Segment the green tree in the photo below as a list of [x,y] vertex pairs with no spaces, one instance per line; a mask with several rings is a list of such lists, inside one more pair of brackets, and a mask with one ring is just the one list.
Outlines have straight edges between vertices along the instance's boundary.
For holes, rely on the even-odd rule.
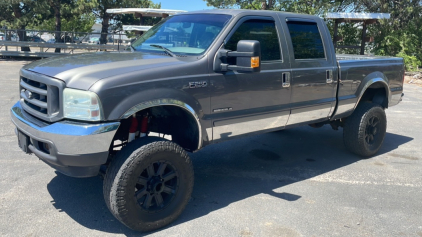
[[100,44],[107,44],[107,36],[110,26],[110,22],[115,21],[113,22],[118,22],[118,20],[121,16],[115,14],[111,14],[107,13],[107,9],[120,8],[161,8],[161,3],[157,4],[154,3],[150,0],[98,0],[98,4],[96,6],[93,11],[97,18],[101,19],[102,28],[101,31]]
[[313,15],[317,15],[323,17],[326,13],[331,12],[339,12],[344,11],[349,8],[350,4],[354,1],[346,0],[287,0],[285,1],[280,1],[280,8],[276,10],[279,10],[289,12],[308,14]]
[[204,0],[208,6],[212,6],[216,8],[238,8],[242,9],[263,10],[272,10],[302,13],[317,15],[321,15],[329,11],[340,11],[344,9],[348,8],[353,1],[349,0],[342,1],[340,0]]
[[[75,23],[82,23],[85,19],[86,23],[90,23],[89,14],[87,19],[82,17],[85,15],[91,13],[92,9],[96,6],[97,2],[96,0],[44,0],[46,4],[50,7],[50,14],[44,14],[44,20],[43,22],[47,21],[47,22],[53,18],[55,25],[55,38],[56,42],[63,42],[63,40],[66,36],[61,36],[62,26],[63,19],[67,26],[71,25],[75,26]],[[59,53],[61,49],[56,47],[55,52]]]
[[208,6],[212,6],[216,8],[223,8],[221,9],[234,8],[246,9],[257,10],[270,10],[274,9],[275,6],[276,8],[277,0],[203,0],[206,1]]
[[397,55],[405,58],[407,69],[415,68],[415,64],[421,65],[422,57],[422,28],[420,27],[422,23],[422,0],[399,0],[395,1],[389,0],[359,0],[355,5],[355,11],[371,12],[378,13],[390,13],[391,18],[387,20],[380,20],[378,24],[371,25],[369,28],[370,35],[374,36],[373,52],[378,55],[396,56]]
[[[18,29],[19,41],[25,41],[26,36],[25,29],[30,26],[34,29],[52,30],[56,32],[55,38],[57,42],[61,42],[62,21],[64,21],[66,27],[73,25],[74,26],[83,24],[85,30],[87,24],[93,24],[94,19],[93,15],[86,15],[88,14],[92,14],[92,8],[97,4],[96,0],[24,0],[9,0],[0,2],[0,20],[1,24],[14,29]],[[29,47],[22,47],[21,51],[30,51]],[[60,49],[56,49],[56,52],[60,52]],[[54,25],[54,28],[49,26]]]
[[[85,13],[87,14],[83,14],[79,15],[77,14],[64,18],[61,19],[61,31],[78,32],[91,32],[96,19],[94,14],[90,13]],[[40,24],[35,25],[31,26],[33,29],[51,31],[55,31],[55,25],[56,19],[54,18],[50,18],[45,20]]]
[[[38,20],[35,17],[37,12],[41,13],[45,12],[40,1],[26,0],[20,0],[22,1],[14,0],[9,0],[7,1],[2,1],[0,4],[0,20],[1,24],[11,29],[18,29],[17,33],[20,41],[26,41],[26,35],[25,31],[24,31],[29,24],[32,24]],[[30,47],[21,47],[21,51],[30,51]]]

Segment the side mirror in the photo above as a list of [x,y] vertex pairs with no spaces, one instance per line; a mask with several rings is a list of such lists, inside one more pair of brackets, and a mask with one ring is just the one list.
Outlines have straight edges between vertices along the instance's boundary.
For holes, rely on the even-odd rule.
[[[259,41],[251,40],[240,40],[237,45],[237,51],[231,51],[224,49],[220,49],[214,63],[214,70],[224,72],[229,70],[247,72],[260,72],[261,66],[261,50]],[[229,65],[227,62],[229,57],[236,57],[236,65]]]

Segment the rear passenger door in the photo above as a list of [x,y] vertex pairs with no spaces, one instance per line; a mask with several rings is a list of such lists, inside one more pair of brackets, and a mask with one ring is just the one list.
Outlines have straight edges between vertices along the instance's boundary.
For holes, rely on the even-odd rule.
[[292,78],[291,83],[292,89],[291,102],[291,114],[287,125],[315,122],[326,120],[330,114],[335,105],[336,97],[336,92],[337,70],[336,61],[333,57],[334,53],[328,43],[330,43],[326,26],[321,20],[313,18],[290,18],[286,17],[281,21],[285,26],[287,39],[289,46],[292,72]]

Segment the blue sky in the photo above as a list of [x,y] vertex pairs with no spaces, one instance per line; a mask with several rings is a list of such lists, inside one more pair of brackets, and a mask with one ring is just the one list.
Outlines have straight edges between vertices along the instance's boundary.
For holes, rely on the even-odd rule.
[[177,0],[151,0],[155,3],[160,3],[161,1],[161,8],[164,9],[182,10],[191,11],[196,10],[211,9],[213,8],[207,6],[205,1],[201,0],[181,0],[183,1]]

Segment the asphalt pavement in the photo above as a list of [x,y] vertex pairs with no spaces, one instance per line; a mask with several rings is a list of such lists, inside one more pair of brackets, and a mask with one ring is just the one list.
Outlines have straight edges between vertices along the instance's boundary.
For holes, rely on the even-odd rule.
[[109,213],[102,196],[102,180],[98,177],[83,179],[72,178],[57,173],[33,155],[26,155],[19,149],[9,110],[19,98],[18,83],[18,70],[28,62],[0,60],[0,236],[215,236],[422,236],[422,88],[414,85],[405,85],[405,97],[400,104],[387,110],[388,129],[383,146],[377,155],[368,159],[362,159],[348,152],[343,145],[342,130],[336,131],[327,126],[318,129],[303,127],[253,136],[209,146],[191,155],[194,164],[195,184],[191,200],[186,209],[178,219],[168,227],[151,233],[141,234],[129,230]]

